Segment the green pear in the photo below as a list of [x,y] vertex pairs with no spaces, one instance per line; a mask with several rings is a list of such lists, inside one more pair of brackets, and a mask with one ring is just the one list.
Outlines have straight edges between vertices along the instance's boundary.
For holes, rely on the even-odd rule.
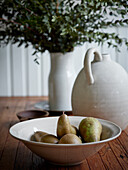
[[102,126],[98,119],[91,117],[89,117],[84,119],[80,122],[79,127],[79,131],[81,136],[85,143],[86,142],[93,142],[100,141],[100,137],[102,132]]
[[60,138],[66,134],[70,134],[68,133],[75,134],[76,136],[77,132],[77,128],[71,125],[69,121],[69,119],[67,115],[63,113],[59,118],[58,120],[57,127],[57,136]]

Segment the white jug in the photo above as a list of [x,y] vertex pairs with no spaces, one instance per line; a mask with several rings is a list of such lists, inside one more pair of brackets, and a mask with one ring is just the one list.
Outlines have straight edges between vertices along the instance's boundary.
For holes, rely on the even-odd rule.
[[84,68],[81,70],[76,79],[73,87],[72,94],[72,106],[73,114],[76,115],[90,116],[98,118],[100,118],[112,121],[119,125],[123,130],[128,124],[128,75],[124,68],[117,63],[111,60],[110,55],[106,54],[101,55],[96,48],[92,48],[87,51],[87,52],[85,56],[84,64]]

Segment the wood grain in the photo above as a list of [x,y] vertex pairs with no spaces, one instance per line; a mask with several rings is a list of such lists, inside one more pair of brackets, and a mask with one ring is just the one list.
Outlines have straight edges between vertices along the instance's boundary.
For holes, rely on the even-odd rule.
[[123,169],[122,168],[117,159],[110,146],[108,145],[110,144],[106,144],[99,152],[101,156],[103,163],[106,169],[117,170]]
[[113,141],[109,143],[109,144],[115,155],[123,170],[124,169],[128,169],[128,154],[121,144],[118,139],[117,139]]
[[106,170],[104,169],[111,170],[115,170],[128,169],[128,127],[124,130],[119,138],[108,143],[102,148],[99,152],[85,160],[84,162],[79,165],[73,166],[58,166],[50,164],[49,163],[33,153],[22,143],[12,137],[9,133],[9,128],[16,123],[19,122],[18,117],[17,119],[16,113],[24,110],[34,109],[34,104],[43,100],[47,100],[47,97],[8,97],[10,98],[4,97],[0,97],[0,170],[101,170]]
[[96,154],[92,156],[87,159],[89,166],[91,170],[99,170],[100,169],[105,170],[105,168],[101,158],[99,154],[100,153],[96,153]]

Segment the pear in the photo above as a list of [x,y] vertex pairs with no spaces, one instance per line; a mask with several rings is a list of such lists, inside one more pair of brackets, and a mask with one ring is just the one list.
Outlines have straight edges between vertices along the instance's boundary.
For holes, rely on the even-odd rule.
[[100,141],[100,137],[102,132],[102,126],[98,119],[91,117],[89,117],[84,119],[80,122],[79,127],[79,131],[81,136],[85,143],[86,142],[93,142]]
[[82,144],[82,142],[80,138],[76,135],[74,134],[66,134],[60,139],[58,144]]
[[58,120],[57,127],[57,136],[60,138],[66,134],[70,134],[68,133],[75,134],[76,136],[77,132],[77,128],[71,125],[69,121],[69,119],[67,115],[63,113],[59,118]]
[[35,141],[40,142],[42,137],[43,136],[47,134],[46,132],[40,131],[36,131],[34,134]]
[[47,135],[43,135],[41,138],[40,142],[47,143],[51,143],[56,144],[60,141],[58,139],[55,135],[49,134],[45,134]]
[[71,133],[76,135],[79,136],[79,132],[77,128],[78,127],[76,127],[72,125],[71,126]]

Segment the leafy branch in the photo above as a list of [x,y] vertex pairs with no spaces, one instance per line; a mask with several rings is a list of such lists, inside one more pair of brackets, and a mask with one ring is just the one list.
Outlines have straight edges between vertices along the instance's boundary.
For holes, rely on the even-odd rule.
[[107,43],[109,47],[119,48],[119,45],[125,44],[128,48],[128,40],[124,37],[123,39],[118,35],[114,33],[107,33],[107,27],[128,26],[127,12],[128,13],[128,0],[108,0],[104,1],[94,0],[71,0],[73,1],[65,0],[51,0],[47,1],[41,0],[21,0],[3,0],[0,4],[0,46],[4,43],[7,44],[11,41],[14,43],[18,43],[18,46],[20,46],[24,43],[27,48],[31,43],[35,50],[34,55],[38,52],[44,52],[46,49],[50,52],[65,52],[72,51],[75,46],[80,45],[86,42],[95,42],[99,44]]

